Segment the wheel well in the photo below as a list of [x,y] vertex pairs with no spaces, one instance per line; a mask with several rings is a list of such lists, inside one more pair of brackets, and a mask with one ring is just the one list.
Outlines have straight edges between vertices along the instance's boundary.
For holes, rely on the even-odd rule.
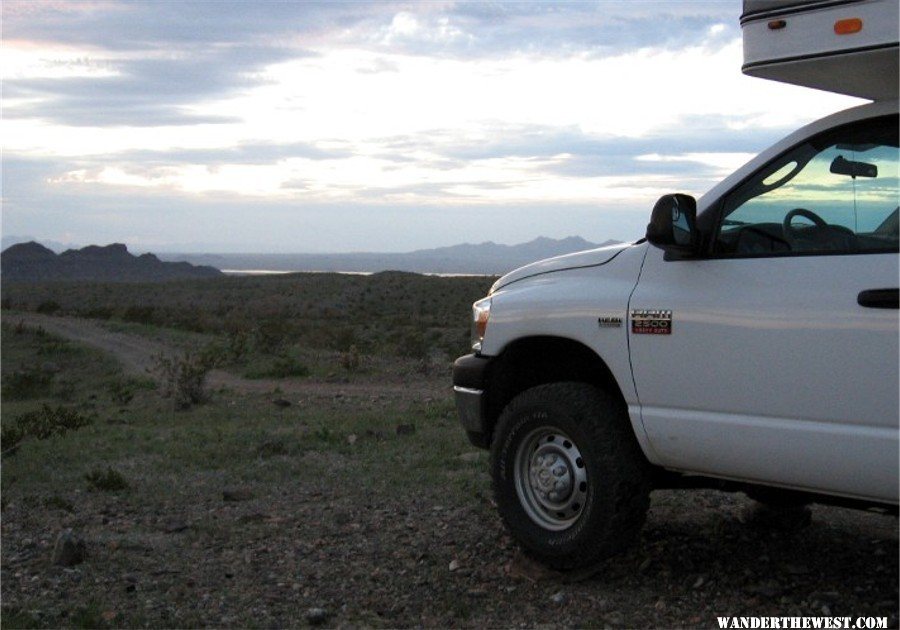
[[489,423],[488,442],[494,426],[500,414],[509,401],[524,390],[546,383],[568,381],[589,383],[600,387],[624,401],[617,383],[605,362],[589,347],[572,339],[549,336],[539,336],[520,339],[508,345],[491,366],[487,386],[486,416]]

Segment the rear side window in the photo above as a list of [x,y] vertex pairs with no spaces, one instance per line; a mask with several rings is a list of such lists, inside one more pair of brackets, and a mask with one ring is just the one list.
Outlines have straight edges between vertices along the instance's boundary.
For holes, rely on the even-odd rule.
[[898,252],[898,177],[898,120],[896,115],[853,124],[824,133],[790,150],[759,171],[738,187],[725,199],[722,216],[713,248],[715,254],[739,256],[888,252]]

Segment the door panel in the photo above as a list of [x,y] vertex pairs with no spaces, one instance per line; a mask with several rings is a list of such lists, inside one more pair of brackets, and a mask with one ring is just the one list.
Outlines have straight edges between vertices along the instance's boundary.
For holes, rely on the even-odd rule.
[[858,304],[859,293],[870,289],[895,288],[898,283],[898,257],[896,253],[666,261],[661,250],[651,247],[629,309],[660,309],[673,311],[671,335],[630,334],[633,370],[644,427],[661,464],[671,468],[896,502],[898,470],[898,311],[888,308],[867,308]]

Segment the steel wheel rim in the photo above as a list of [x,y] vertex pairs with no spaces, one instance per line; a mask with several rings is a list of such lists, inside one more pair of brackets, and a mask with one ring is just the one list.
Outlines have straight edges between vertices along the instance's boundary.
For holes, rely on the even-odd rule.
[[519,445],[514,460],[514,477],[517,495],[524,510],[531,520],[545,529],[559,531],[569,528],[577,521],[583,511],[587,498],[588,484],[587,473],[580,450],[570,437],[555,427],[545,426],[531,431]]

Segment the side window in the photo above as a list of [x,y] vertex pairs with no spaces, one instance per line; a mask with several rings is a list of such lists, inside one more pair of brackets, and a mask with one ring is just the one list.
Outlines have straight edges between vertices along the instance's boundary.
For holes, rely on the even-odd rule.
[[739,186],[725,199],[721,223],[713,247],[714,253],[728,255],[780,255],[816,253],[854,253],[898,251],[898,126],[896,117],[887,117],[843,127],[818,136],[784,154]]

